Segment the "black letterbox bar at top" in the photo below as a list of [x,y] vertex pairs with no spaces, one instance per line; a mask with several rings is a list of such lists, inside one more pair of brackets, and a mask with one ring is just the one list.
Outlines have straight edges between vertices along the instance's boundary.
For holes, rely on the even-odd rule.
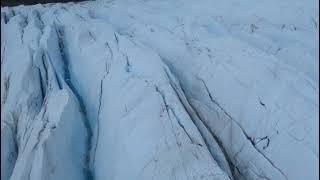
[[58,3],[75,2],[80,2],[85,0],[1,0],[1,7],[10,6],[27,5],[43,4],[50,3]]

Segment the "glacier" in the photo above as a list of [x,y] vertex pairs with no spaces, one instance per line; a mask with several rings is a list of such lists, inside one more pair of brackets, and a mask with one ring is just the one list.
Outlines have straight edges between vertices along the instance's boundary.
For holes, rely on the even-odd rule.
[[259,180],[319,180],[319,43],[319,2],[315,0],[252,1],[190,0],[102,0],[72,3],[37,4],[29,6],[1,7],[1,180],[55,180],[59,179],[82,180]]

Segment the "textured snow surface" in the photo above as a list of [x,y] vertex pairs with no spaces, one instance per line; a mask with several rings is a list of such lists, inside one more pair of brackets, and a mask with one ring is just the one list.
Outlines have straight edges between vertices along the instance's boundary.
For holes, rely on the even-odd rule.
[[54,180],[63,179],[82,180],[214,180],[218,179],[251,180],[319,180],[319,100],[319,50],[319,17],[318,0],[264,0],[260,1],[246,0],[203,0],[199,1],[185,0],[115,0],[77,3],[8,7],[1,8],[1,180]]

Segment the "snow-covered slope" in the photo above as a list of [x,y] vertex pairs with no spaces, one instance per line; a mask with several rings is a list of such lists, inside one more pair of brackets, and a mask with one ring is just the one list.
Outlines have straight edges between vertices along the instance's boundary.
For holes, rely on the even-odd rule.
[[318,164],[319,158],[319,98],[318,2],[311,0],[301,2],[297,0],[273,1],[205,0],[200,1],[182,0],[146,1],[140,0],[116,0],[61,4],[55,4],[1,8],[1,180],[46,179],[145,180],[231,179],[314,180],[319,178]]

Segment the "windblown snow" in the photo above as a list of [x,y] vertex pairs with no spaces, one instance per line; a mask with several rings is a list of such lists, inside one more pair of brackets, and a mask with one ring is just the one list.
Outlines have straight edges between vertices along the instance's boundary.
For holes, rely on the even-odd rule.
[[6,180],[298,180],[319,180],[319,76],[319,17],[318,0],[264,0],[260,1],[246,0],[161,0],[115,0],[75,3],[9,7],[1,7],[1,179]]

